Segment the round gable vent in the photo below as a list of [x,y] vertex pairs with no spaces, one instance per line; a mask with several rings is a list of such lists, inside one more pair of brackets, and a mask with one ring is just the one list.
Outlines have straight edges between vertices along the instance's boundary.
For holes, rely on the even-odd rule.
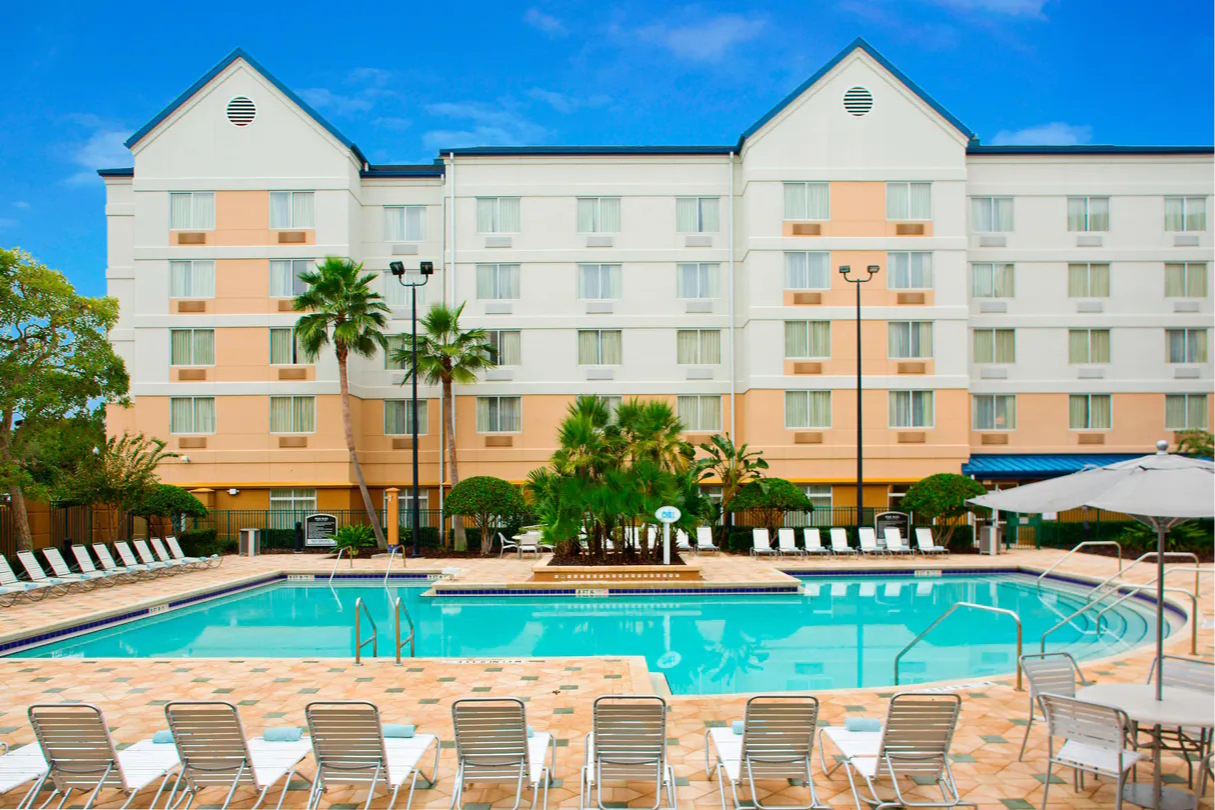
[[236,127],[245,127],[252,123],[256,115],[256,106],[252,100],[243,96],[238,96],[231,99],[228,103],[226,111],[228,121]]
[[871,93],[867,88],[860,86],[855,86],[846,91],[843,98],[843,104],[846,111],[853,116],[861,117],[870,112],[873,106],[873,98]]

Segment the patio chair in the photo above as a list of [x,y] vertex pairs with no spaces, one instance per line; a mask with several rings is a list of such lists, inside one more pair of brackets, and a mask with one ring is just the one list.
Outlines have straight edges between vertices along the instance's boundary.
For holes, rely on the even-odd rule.
[[50,566],[55,577],[66,580],[75,578],[82,579],[87,582],[100,583],[111,587],[116,584],[114,576],[107,573],[95,570],[89,571],[73,572],[59,550],[60,549],[49,547],[42,550],[45,559]]
[[184,553],[177,538],[171,534],[165,540],[171,553],[175,559],[184,560],[197,560],[209,567],[217,567],[223,563],[223,556],[217,553],[206,557],[194,558],[187,557]]
[[174,701],[165,705],[165,714],[181,763],[181,769],[170,793],[170,805],[175,806],[174,798],[179,788],[189,795],[187,808],[200,790],[212,787],[227,789],[227,795],[220,807],[228,808],[237,790],[242,787],[252,787],[257,796],[254,808],[258,807],[275,784],[283,781],[283,789],[277,807],[281,807],[289,784],[299,764],[311,752],[310,738],[268,741],[263,737],[247,739],[235,704],[223,701]]
[[53,789],[46,803],[61,796],[60,807],[65,806],[73,791],[90,792],[83,808],[91,808],[102,790],[117,790],[127,797],[122,807],[128,807],[138,794],[158,780],[160,784],[149,806],[155,806],[172,773],[179,766],[179,756],[175,746],[146,739],[120,751],[116,748],[101,710],[91,704],[34,704],[29,707],[28,715],[48,768],[29,795],[31,801],[49,781]]
[[1030,732],[1035,721],[1046,719],[1038,715],[1040,706],[1037,700],[1037,695],[1048,693],[1068,697],[1074,697],[1079,687],[1089,685],[1073,656],[1066,652],[1021,655],[1020,667],[1028,683],[1029,705],[1028,721],[1018,759],[1023,760]]
[[682,552],[690,552],[695,553],[696,549],[692,544],[688,534],[682,529],[676,529],[675,534],[676,550]]
[[[1046,805],[1050,788],[1052,768],[1056,765],[1072,768],[1080,776],[1079,787],[1083,788],[1083,773],[1090,773],[1115,780],[1114,797],[1114,810],[1122,810],[1123,788],[1127,774],[1145,755],[1135,750],[1128,717],[1122,710],[1055,694],[1039,694],[1038,699],[1048,726],[1048,753],[1046,777],[1043,782],[1043,809]],[[1061,738],[1065,741],[1056,751],[1055,738]]]
[[556,738],[547,732],[531,732],[526,723],[525,704],[517,698],[468,698],[455,701],[451,707],[457,760],[456,783],[453,790],[452,806],[462,810],[465,783],[510,785],[514,787],[514,799],[511,810],[519,807],[525,787],[531,787],[531,807],[547,808],[548,792],[555,770]]
[[152,537],[149,541],[156,560],[172,565],[179,565],[191,570],[200,570],[205,567],[199,559],[183,557],[179,559],[170,554],[163,542],[158,538]]
[[771,542],[768,529],[753,528],[752,536],[753,538],[753,546],[750,552],[751,556],[770,555],[779,556],[779,551],[771,546]]
[[856,557],[859,553],[858,549],[851,547],[848,542],[846,530],[842,528],[832,528],[828,531],[831,543],[831,550],[833,554],[851,554]]
[[909,546],[903,544],[901,534],[897,528],[888,527],[884,529],[885,548],[888,554],[899,554],[912,555],[913,551]]
[[74,588],[78,590],[90,590],[95,587],[95,583],[80,575],[70,574],[66,577],[51,577],[46,574],[31,551],[20,551],[16,554],[30,580],[35,583],[44,583],[48,585],[61,587],[65,593]]
[[513,551],[521,558],[524,553],[533,553],[538,559],[539,555],[539,534],[532,535],[528,534],[520,535],[509,541],[508,541],[500,531],[498,534],[501,546],[500,555],[501,558],[508,550]]
[[919,553],[926,555],[932,555],[943,554],[948,557],[950,553],[947,547],[936,544],[933,538],[931,529],[927,527],[917,527],[915,530],[915,537]]
[[796,546],[796,537],[793,528],[779,528],[777,532],[778,546],[777,550],[779,555],[783,556],[787,554],[795,556],[804,556],[806,551]]
[[697,553],[712,552],[718,552],[721,550],[713,543],[712,530],[709,526],[698,526],[696,530],[696,549]]
[[607,810],[602,788],[606,782],[653,782],[655,799],[649,810],[659,810],[665,792],[669,810],[675,810],[677,800],[674,774],[667,758],[667,704],[659,696],[605,695],[594,700],[592,730],[586,737],[585,762],[581,770],[579,807],[585,809],[591,807]]
[[886,550],[878,545],[874,529],[867,527],[858,527],[859,552],[865,556],[886,554]]
[[128,544],[124,541],[116,541],[113,545],[123,565],[129,568],[139,568],[155,576],[176,573],[171,567],[151,559],[140,561],[136,559]]
[[46,582],[31,582],[19,580],[13,571],[6,557],[0,553],[0,600],[4,601],[6,606],[15,603],[19,597],[24,596],[32,601],[38,601],[49,596],[56,596],[66,592],[66,588]]
[[102,573],[110,577],[113,583],[133,581],[134,577],[125,573],[118,569],[103,571],[97,568],[85,545],[73,544],[70,548],[77,564],[77,568],[83,573]]
[[818,528],[803,528],[804,553],[808,555],[829,555],[833,552],[831,549],[822,545],[821,533]]
[[164,566],[166,571],[170,573],[182,573],[191,569],[183,563],[173,561],[159,560],[152,553],[146,540],[134,540],[132,543],[139,558],[140,562],[150,565],[155,564]]
[[[307,704],[305,711],[316,769],[307,807],[312,810],[319,804],[322,795],[328,787],[339,785],[368,790],[367,804],[368,808],[380,784],[390,791],[389,810],[394,807],[402,787],[409,781],[406,810],[411,806],[419,775],[431,786],[436,781],[440,746],[437,736],[430,734],[416,734],[407,737],[386,736],[378,708],[368,701],[317,701]],[[431,747],[434,757],[430,775],[425,774],[418,765]]]
[[[1161,659],[1153,659],[1146,683],[1153,684],[1158,665],[1163,661],[1162,682],[1167,687],[1187,689],[1209,695],[1215,692],[1215,661],[1196,659],[1179,656],[1166,655]],[[1158,743],[1163,751],[1178,751],[1186,762],[1189,771],[1187,784],[1194,786],[1194,761],[1202,762],[1210,752],[1212,731],[1197,727],[1161,728],[1158,738],[1150,734],[1139,740],[1137,747],[1146,749]],[[1141,729],[1135,728],[1137,739]]]
[[139,564],[131,557],[129,548],[124,548],[130,562],[124,558],[124,565],[118,565],[114,560],[107,546],[101,543],[91,545],[93,550],[104,570],[122,575],[129,576],[132,580],[149,579],[160,575],[160,569]]
[[[728,781],[735,808],[752,807],[762,810],[812,810],[825,807],[818,798],[811,771],[813,749],[819,706],[818,699],[808,696],[774,695],[758,695],[747,700],[741,735],[729,727],[708,728],[705,734],[706,776],[717,775],[722,809],[726,810],[726,785]],[[758,781],[779,781],[778,790],[782,791],[799,779],[809,793],[809,802],[805,804],[765,805],[759,800]],[[739,795],[740,787],[750,792],[750,804],[744,806]],[[716,761],[710,766],[710,747],[716,751]]]
[[[0,742],[0,796],[30,783],[23,797],[12,806],[20,807],[26,805],[34,796],[34,789],[49,769],[40,746],[36,744],[29,744],[10,751],[7,744]],[[8,803],[8,799],[0,799],[4,803]]]

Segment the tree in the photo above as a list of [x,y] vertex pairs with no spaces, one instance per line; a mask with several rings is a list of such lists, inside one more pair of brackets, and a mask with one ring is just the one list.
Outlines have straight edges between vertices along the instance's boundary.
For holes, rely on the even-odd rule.
[[648,461],[665,470],[676,472],[687,470],[693,463],[695,451],[693,446],[682,438],[683,426],[669,403],[657,400],[642,400],[634,398],[620,404],[615,413],[615,421],[622,434],[621,438],[630,463]]
[[814,505],[800,488],[785,479],[777,478],[763,478],[751,482],[740,488],[728,508],[732,512],[750,511],[754,514],[763,528],[767,528],[772,536],[781,527],[786,513],[792,511],[812,511]]
[[[420,321],[422,333],[417,336],[417,365],[419,377],[428,384],[441,386],[444,413],[446,418],[445,441],[452,488],[460,483],[456,447],[456,420],[453,389],[454,384],[468,385],[477,382],[478,373],[493,366],[496,358],[496,349],[488,343],[488,335],[484,329],[462,329],[459,320],[465,304],[452,309],[436,303]],[[412,379],[412,345],[406,344],[393,352],[392,361],[402,364],[406,371],[404,383]],[[463,525],[458,520],[455,524],[455,542],[457,550],[466,548]]]
[[160,439],[125,433],[120,437],[110,437],[95,455],[93,461],[84,465],[62,486],[62,495],[71,502],[102,507],[104,521],[102,531],[105,542],[110,542],[117,538],[119,521],[151,496],[158,482],[156,470],[160,463],[179,454],[164,450],[166,443]]
[[[183,488],[166,484],[155,484],[130,510],[131,514],[149,519],[149,529],[162,537],[166,536],[165,524],[171,527],[171,519],[178,516],[201,518],[207,515],[207,508],[198,498]],[[159,524],[154,529],[151,525],[154,519]]]
[[1215,454],[1215,436],[1209,431],[1197,429],[1182,431],[1177,434],[1178,442],[1177,452],[1186,455],[1202,458],[1212,458]]
[[125,403],[129,380],[125,367],[108,342],[108,333],[118,322],[118,303],[113,298],[94,298],[79,295],[61,272],[45,267],[20,250],[0,250],[0,486],[10,492],[18,549],[32,549],[26,496],[47,497],[50,489],[32,474],[39,456],[34,450],[41,442],[52,440],[56,424],[89,414],[100,403]]
[[488,555],[494,540],[493,532],[501,526],[514,520],[526,510],[526,504],[518,487],[502,479],[491,476],[476,476],[460,482],[451,489],[445,501],[444,516],[466,516],[471,518],[480,535],[482,555]]
[[746,443],[736,446],[728,435],[714,434],[708,443],[699,446],[708,455],[699,461],[698,467],[701,481],[715,479],[719,481],[722,489],[721,506],[724,517],[719,541],[720,547],[725,548],[726,539],[732,520],[730,506],[741,488],[761,478],[763,473],[769,466],[761,451],[750,451]]
[[293,300],[294,311],[308,311],[297,320],[296,333],[301,349],[313,361],[325,347],[332,342],[338,366],[344,436],[362,499],[378,545],[386,548],[386,542],[377,512],[373,505],[357,455],[351,418],[348,367],[350,354],[371,358],[379,350],[388,348],[384,330],[387,326],[389,309],[380,296],[370,288],[376,274],[363,272],[362,264],[346,259],[328,257],[314,269],[300,274],[299,279],[308,285],[306,291]]
[[909,488],[901,503],[901,508],[922,517],[928,518],[940,527],[941,544],[947,546],[956,528],[958,519],[977,508],[967,503],[968,499],[983,495],[986,491],[984,487],[973,479],[963,475],[950,473],[939,473],[920,480]]

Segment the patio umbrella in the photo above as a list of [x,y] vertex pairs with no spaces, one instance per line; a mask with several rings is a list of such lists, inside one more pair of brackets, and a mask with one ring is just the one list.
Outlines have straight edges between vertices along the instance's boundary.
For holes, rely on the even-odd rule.
[[[1211,461],[1168,454],[1168,442],[1159,441],[1157,454],[1081,471],[1073,474],[984,495],[970,500],[974,504],[1001,511],[1036,514],[1061,511],[1084,506],[1127,514],[1153,529],[1157,536],[1156,621],[1157,661],[1163,656],[1165,535],[1171,527],[1191,519],[1215,517],[1215,465]],[[1156,699],[1162,698],[1162,665],[1156,668]]]

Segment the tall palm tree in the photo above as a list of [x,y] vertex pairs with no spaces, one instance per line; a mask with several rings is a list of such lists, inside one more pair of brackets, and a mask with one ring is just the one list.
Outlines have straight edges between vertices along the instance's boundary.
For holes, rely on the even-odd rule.
[[[434,304],[420,322],[421,332],[417,337],[417,364],[419,376],[428,384],[441,386],[444,410],[447,422],[445,434],[450,480],[453,487],[460,482],[456,449],[456,417],[454,405],[453,384],[467,385],[478,381],[478,373],[492,367],[496,358],[496,349],[488,343],[487,331],[479,328],[462,330],[459,319],[465,305],[463,303],[453,309],[440,304]],[[402,364],[407,370],[404,382],[409,382],[412,374],[412,345],[406,345],[394,351],[392,360]],[[463,523],[455,520],[455,542],[458,549],[466,547]]]
[[720,547],[725,549],[726,537],[733,518],[729,510],[730,504],[743,486],[762,477],[762,471],[770,467],[760,451],[750,451],[746,443],[736,446],[728,435],[714,434],[708,443],[699,446],[708,455],[698,461],[702,480],[716,478],[722,487],[721,511],[723,516]]
[[387,351],[387,340],[384,331],[388,324],[388,309],[380,295],[370,288],[377,274],[363,272],[363,265],[348,259],[328,257],[314,269],[300,274],[299,278],[308,288],[293,300],[293,309],[304,313],[296,323],[296,335],[301,349],[309,360],[314,360],[326,346],[332,343],[338,364],[342,414],[345,440],[365,508],[379,545],[385,547],[386,541],[363,475],[356,451],[351,418],[348,367],[350,354],[372,358],[380,348]]
[[689,469],[694,459],[695,450],[691,444],[683,440],[682,435],[685,427],[669,403],[658,400],[642,400],[635,398],[620,404],[615,415],[615,420],[622,434],[630,463],[651,462],[666,471],[679,472]]

